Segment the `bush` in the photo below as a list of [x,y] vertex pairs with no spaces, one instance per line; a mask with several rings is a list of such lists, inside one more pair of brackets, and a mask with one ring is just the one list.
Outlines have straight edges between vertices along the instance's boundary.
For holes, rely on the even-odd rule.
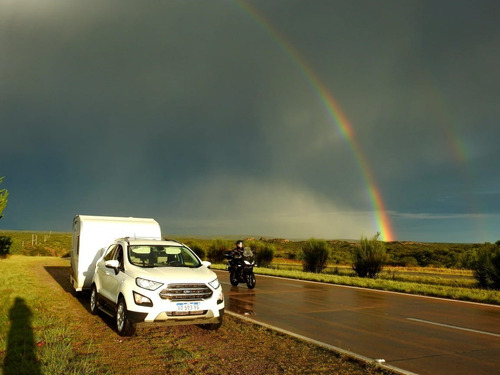
[[494,247],[486,247],[480,248],[477,252],[477,256],[473,266],[474,276],[478,282],[480,287],[485,288],[500,289],[500,246]]
[[255,259],[258,266],[263,267],[268,267],[272,261],[274,257],[275,251],[275,246],[273,245],[267,245],[267,244],[256,249]]
[[198,243],[193,241],[189,241],[185,244],[201,259],[204,260],[206,256],[206,252],[204,248]]
[[462,252],[458,255],[455,267],[457,268],[464,269],[469,269],[473,270],[475,267],[475,263],[477,260],[478,255],[477,252],[477,248],[473,248],[475,249],[467,249]]
[[352,267],[358,276],[365,277],[375,278],[382,269],[384,264],[387,262],[388,258],[384,243],[378,240],[379,232],[371,239],[362,236],[359,246],[353,248],[352,252],[353,262]]
[[0,256],[4,256],[9,254],[10,250],[10,247],[12,243],[12,239],[10,237],[6,236],[0,236]]
[[389,260],[387,264],[392,266],[407,267],[418,267],[419,265],[417,260],[412,256],[406,256],[396,260]]
[[303,271],[308,272],[320,273],[326,268],[329,255],[330,255],[330,250],[329,246],[326,241],[320,240],[312,239],[305,242],[304,246],[302,249]]
[[224,260],[224,253],[232,249],[232,244],[228,241],[220,239],[215,239],[209,246],[207,253],[207,257],[210,262],[217,263],[222,263]]
[[21,254],[29,256],[55,256],[57,255],[56,251],[45,246],[41,244],[36,245],[32,246],[27,246],[22,250]]

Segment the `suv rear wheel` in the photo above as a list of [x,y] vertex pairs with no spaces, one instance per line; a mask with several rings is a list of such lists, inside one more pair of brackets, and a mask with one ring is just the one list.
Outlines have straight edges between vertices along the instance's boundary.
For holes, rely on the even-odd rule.
[[116,315],[116,319],[117,331],[120,336],[130,336],[134,334],[135,330],[135,325],[129,320],[127,316],[128,312],[125,301],[121,296],[117,306]]

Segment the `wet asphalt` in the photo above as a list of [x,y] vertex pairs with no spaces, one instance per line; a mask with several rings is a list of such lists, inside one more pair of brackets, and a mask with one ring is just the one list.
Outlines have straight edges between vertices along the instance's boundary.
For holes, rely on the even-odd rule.
[[225,297],[226,310],[267,325],[329,345],[410,373],[439,375],[444,374],[463,375],[500,374],[500,306],[496,306],[408,295],[404,294],[262,276],[256,274],[257,282],[255,289],[249,290],[244,283],[234,287],[230,285],[228,271],[216,271],[223,286]]

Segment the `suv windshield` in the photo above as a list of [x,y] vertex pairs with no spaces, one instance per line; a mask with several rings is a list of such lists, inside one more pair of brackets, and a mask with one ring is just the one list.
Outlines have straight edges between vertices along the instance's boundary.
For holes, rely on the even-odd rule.
[[196,268],[201,266],[201,263],[191,250],[183,246],[141,245],[132,245],[128,247],[128,257],[131,264],[141,267],[183,267]]

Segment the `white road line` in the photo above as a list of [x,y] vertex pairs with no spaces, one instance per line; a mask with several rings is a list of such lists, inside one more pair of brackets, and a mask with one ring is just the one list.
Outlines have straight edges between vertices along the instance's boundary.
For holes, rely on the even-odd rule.
[[493,333],[491,332],[483,331],[472,329],[462,327],[446,324],[429,321],[419,319],[415,318],[406,318],[409,320],[427,324],[433,325],[450,328],[465,331],[476,333],[480,334],[493,336],[496,337],[500,337],[500,334]]

